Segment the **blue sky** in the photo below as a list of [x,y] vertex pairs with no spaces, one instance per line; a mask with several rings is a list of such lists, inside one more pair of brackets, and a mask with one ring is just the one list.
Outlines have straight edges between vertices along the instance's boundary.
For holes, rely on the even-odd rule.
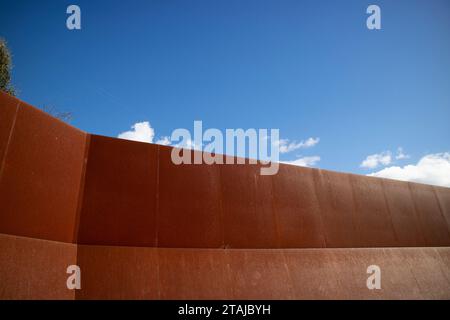
[[[383,168],[383,164],[371,169],[359,166],[368,155],[391,151],[392,159],[388,165],[403,166],[416,163],[426,155],[450,151],[450,4],[449,0],[341,1],[210,0],[176,1],[21,1],[3,0],[0,11],[0,36],[6,39],[13,55],[13,83],[19,91],[18,97],[36,106],[50,105],[62,111],[71,111],[74,115],[73,125],[89,132],[116,137],[136,122],[149,121],[158,136],[167,136],[176,128],[192,129],[194,120],[202,120],[204,128],[279,128],[281,138],[297,141],[319,136],[320,142],[310,148],[301,148],[282,155],[282,160],[294,160],[300,157],[320,156],[317,167],[366,174]],[[381,7],[382,30],[366,29],[366,9],[371,3]],[[66,27],[66,7],[76,3],[81,9],[81,30],[70,31]],[[394,159],[399,146],[410,158]]]

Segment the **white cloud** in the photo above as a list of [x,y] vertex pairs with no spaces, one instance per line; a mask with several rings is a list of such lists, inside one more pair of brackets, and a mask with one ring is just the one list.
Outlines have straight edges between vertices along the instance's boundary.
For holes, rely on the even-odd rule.
[[416,165],[407,165],[402,167],[396,166],[392,166],[370,174],[369,176],[389,178],[399,180],[416,182],[442,186],[450,187],[450,153],[448,152],[442,153],[430,154],[422,157]]
[[360,167],[366,168],[373,169],[380,166],[386,166],[391,164],[396,160],[402,160],[410,158],[410,156],[405,153],[402,147],[399,147],[394,157],[391,152],[392,151],[385,151],[377,154],[373,154],[366,157],[367,158],[361,162]]
[[396,160],[401,160],[410,158],[410,156],[404,153],[402,146],[397,149],[397,153],[395,157]]
[[132,130],[121,133],[118,136],[119,138],[124,139],[136,141],[152,143],[155,134],[154,129],[153,129],[148,121],[144,121],[144,122],[135,123],[135,124],[131,126]]
[[317,144],[320,140],[319,138],[313,138],[311,137],[307,139],[308,140],[298,142],[294,141],[290,142],[289,139],[281,139],[272,143],[276,146],[279,146],[279,152],[282,153],[287,153],[291,152],[300,148],[307,148],[312,147]]
[[313,166],[321,159],[320,156],[310,156],[308,157],[302,157],[292,161],[285,161],[281,162],[283,163],[300,166],[308,167]]
[[367,156],[365,160],[359,165],[364,168],[368,168],[372,169],[377,167],[381,165],[386,165],[384,166],[391,164],[392,160],[392,156],[390,151],[386,151],[378,154],[374,154]]
[[[118,136],[118,138],[142,142],[153,143],[155,136],[155,131],[147,120],[142,122],[138,122],[131,126],[132,130],[121,133]],[[154,143],[164,145],[170,145],[171,141],[169,136],[164,136],[160,138]]]
[[304,141],[300,142],[302,143],[301,147],[307,148],[312,147],[318,143],[319,143],[320,139],[321,138],[313,138],[312,137],[308,138],[306,141],[302,142]]

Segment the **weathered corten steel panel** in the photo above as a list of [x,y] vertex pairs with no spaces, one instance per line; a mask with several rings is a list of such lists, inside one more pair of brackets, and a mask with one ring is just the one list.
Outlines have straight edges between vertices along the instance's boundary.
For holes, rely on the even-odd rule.
[[[445,218],[433,186],[413,183],[408,183],[411,190],[413,200],[420,224],[420,229],[423,235],[424,241],[423,246],[449,246],[450,236],[447,222]],[[450,188],[447,188],[447,192],[450,192]]]
[[[305,296],[310,299],[324,299],[324,297],[329,297],[345,295],[339,282],[338,274],[333,261],[334,257],[330,254],[330,250],[318,249],[306,249],[302,251],[302,254],[298,254],[298,251],[294,249],[287,249],[283,251],[286,264],[292,284],[292,298],[299,299]],[[315,288],[311,292],[307,293],[307,289]]]
[[[442,256],[435,250],[421,250],[417,251],[406,248],[401,252],[403,263],[409,265],[410,272],[412,273],[417,282],[417,284],[422,299],[450,299],[450,280],[448,270],[442,269]],[[448,250],[442,251],[447,252]]]
[[[450,283],[448,277],[450,270],[450,249],[446,247],[400,248],[269,249],[212,249],[148,248],[78,245],[78,260],[82,273],[82,289],[77,291],[75,299],[450,299]],[[381,268],[381,290],[371,290],[367,289],[367,267],[374,264]]]
[[381,179],[356,175],[350,175],[350,180],[353,190],[353,194],[356,214],[355,219],[356,225],[359,232],[359,242],[353,247],[372,247],[399,246],[393,227],[392,221],[382,186]]
[[[123,299],[373,299],[450,299],[450,189],[281,164],[277,176],[260,176],[260,165],[175,165],[171,159],[172,148],[86,134],[10,96],[0,93],[0,234],[0,269],[0,298]],[[72,264],[80,265],[82,289],[75,293],[66,288],[66,267]],[[380,265],[382,272],[382,290],[368,290],[366,286],[368,265]],[[84,245],[59,242],[78,242]]]
[[[403,253],[407,250],[417,254],[423,250],[435,250],[435,248],[403,248],[399,249],[396,248],[383,250],[383,255],[379,256],[382,261],[379,261],[373,257],[373,258],[369,260],[370,265],[378,265],[381,269],[381,287],[386,299],[421,299],[426,297],[421,295],[421,288],[417,285],[417,281],[414,274],[411,269],[411,264],[407,259],[408,255]],[[441,275],[441,270],[427,270],[435,274],[441,281],[446,276],[444,272]],[[345,262],[345,255],[342,259],[343,266]],[[370,249],[374,251],[379,249]]]
[[5,93],[0,90],[0,180],[4,158],[8,144],[10,140],[12,130],[18,108],[20,101],[9,95]]
[[3,171],[0,182],[0,232],[4,233],[57,241],[72,242],[76,217],[85,153],[86,134],[64,123],[25,103],[20,103],[4,164]]
[[[348,175],[330,171],[318,169],[310,169],[314,178],[314,187],[322,218],[324,228],[323,235],[325,239],[327,247],[351,247],[360,243],[359,231],[357,228],[355,216],[356,216],[353,193],[352,186]],[[302,170],[304,169],[294,167],[290,170]]]
[[[278,248],[365,247],[422,246],[450,245],[450,241],[445,233],[448,225],[443,217],[444,205],[437,202],[437,196],[431,193],[426,197],[427,204],[416,205],[408,183],[281,164],[279,172],[274,176],[260,176],[259,165],[207,165],[203,164],[173,165],[170,155],[172,148],[102,137],[103,145],[98,143],[90,147],[89,161],[79,233],[81,244],[110,244],[139,246],[218,248]],[[441,188],[442,198],[449,192],[449,188]],[[134,170],[128,174],[123,170],[128,167]],[[109,153],[115,155],[108,165]],[[129,165],[134,161],[139,161],[138,165]],[[436,234],[430,231],[439,228]]]
[[436,251],[438,254],[440,259],[439,261],[441,262],[440,265],[442,271],[446,276],[447,274],[447,280],[449,280],[450,281],[448,276],[450,275],[450,251],[448,247],[438,247],[437,246]]
[[398,243],[402,246],[422,246],[425,242],[422,234],[420,231],[420,224],[409,187],[407,183],[400,181],[385,179],[381,179],[388,208],[392,221],[393,226]]
[[441,210],[447,225],[447,230],[450,234],[450,193],[449,188],[435,186],[432,188],[434,188],[436,195],[438,199],[439,206]]
[[[86,244],[175,247],[288,248],[418,246],[441,246],[450,244],[448,200],[450,189],[346,174],[281,164],[278,174],[271,176],[259,175],[260,165],[174,165],[170,156],[172,148],[97,136],[93,136],[88,152],[87,135],[5,94],[1,94],[3,123],[0,129],[0,141],[4,150],[8,143],[8,154],[3,157],[0,181],[0,197],[2,208],[0,215],[0,232],[69,242],[76,241]],[[86,176],[83,170],[86,157],[88,162]]]
[[219,167],[220,173],[220,192],[222,196],[221,204],[222,203],[224,222],[224,232],[225,246],[232,248],[271,248],[278,247],[279,242],[278,240],[277,225],[272,200],[272,176],[260,176],[260,166],[251,164],[237,164],[235,165],[222,165]]
[[158,146],[119,139],[115,139],[101,136],[91,135],[86,169],[82,209],[81,210],[78,231],[78,243],[85,244],[96,244],[142,246],[156,246],[156,210],[158,155]]
[[[437,268],[430,268],[423,273],[415,275],[411,273],[410,266],[407,258],[403,255],[405,248],[362,248],[354,249],[350,248],[348,249],[337,249],[330,251],[324,251],[326,261],[323,267],[332,269],[334,274],[334,280],[337,284],[339,293],[338,295],[339,299],[415,299],[424,298],[420,292],[421,288],[418,286],[416,276],[421,278],[427,277],[427,273],[431,272],[435,273],[435,277],[443,281],[446,276]],[[367,281],[371,273],[367,273],[368,266],[379,266],[381,273],[381,289],[368,290]],[[434,248],[411,248],[417,254],[423,251],[434,251]],[[447,295],[441,295],[440,298],[444,299]],[[319,294],[316,290],[315,295]]]
[[202,247],[217,248],[223,246],[223,219],[222,215],[219,170],[216,165],[196,164],[185,164],[175,165],[171,159],[171,147],[159,146],[158,204],[157,217],[157,229],[158,247]]
[[160,291],[160,299],[231,299],[231,283],[230,276],[225,255],[227,250],[215,249],[182,249],[173,248],[169,249],[158,249],[158,255]]
[[226,256],[229,269],[232,292],[232,298],[237,300],[242,299],[292,299],[293,295],[292,282],[289,276],[284,257],[283,249],[239,249],[235,250],[227,250]]
[[[312,169],[305,168],[298,171],[298,167],[289,165],[280,165],[278,173],[272,176],[273,184],[273,205],[277,220],[280,240],[280,247],[288,248],[317,247],[325,247],[326,245],[322,218],[319,205],[314,186],[313,173]],[[261,192],[256,189],[256,193]]]
[[[176,249],[78,245],[0,234],[0,299],[227,299],[450,299],[450,283],[448,277],[450,270],[450,247],[396,248],[298,249]],[[67,290],[67,266],[75,264],[81,267],[81,290]],[[371,264],[381,267],[381,290],[369,290],[366,285],[368,276],[367,269]]]
[[133,247],[78,245],[77,256],[77,263],[80,267],[81,271],[81,289],[76,292],[76,300],[95,299],[159,299],[158,267],[157,248]]
[[0,234],[0,300],[7,299],[66,299],[71,300],[75,298],[75,294],[74,290],[69,290],[66,285],[68,275],[66,272],[68,266],[76,264],[76,257],[77,245],[73,244],[58,242]]

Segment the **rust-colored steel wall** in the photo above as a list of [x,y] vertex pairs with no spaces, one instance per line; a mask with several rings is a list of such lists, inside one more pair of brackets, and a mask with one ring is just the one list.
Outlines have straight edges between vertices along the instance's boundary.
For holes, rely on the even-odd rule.
[[14,122],[16,118],[16,114],[18,109],[19,101],[16,99],[0,91],[0,101],[1,105],[0,112],[0,176],[3,169],[4,159],[9,142],[11,137],[11,133]]
[[272,177],[268,176],[262,176],[259,174],[260,166],[256,165],[218,165],[219,177],[219,190],[223,215],[222,223],[224,232],[224,247],[231,248],[275,248],[280,247],[280,237],[279,237],[276,210],[273,206],[272,199],[273,192],[272,187]]
[[[444,212],[436,194],[436,188],[429,185],[409,183],[409,185],[412,195],[414,206],[420,222],[421,231],[425,241],[424,245],[432,246],[435,243],[439,243],[442,245],[448,245],[450,225],[450,221],[446,221]],[[447,193],[450,192],[450,189],[447,189]]]
[[443,219],[447,222],[447,232],[450,233],[450,195],[449,188],[433,186],[434,190],[438,199],[438,203],[441,211],[442,211],[443,215]]
[[271,176],[260,176],[260,165],[185,165],[174,165],[171,160],[172,147],[126,141],[92,135],[90,144],[78,239],[81,244],[171,247],[212,248],[282,248],[444,246],[450,245],[449,224],[445,218],[449,211],[443,202],[449,197],[450,189],[418,184],[281,164],[278,174]]
[[[203,249],[157,248],[80,245],[76,245],[4,235],[0,235],[0,299],[36,298],[87,299],[450,299],[450,283],[448,277],[450,270],[450,248],[369,248],[347,249]],[[368,290],[366,286],[367,277],[366,268],[373,263],[379,265],[382,271],[382,290]],[[81,267],[81,290],[66,290],[66,267],[72,263]]]
[[77,265],[77,245],[66,243],[0,234],[0,299],[63,299],[71,300],[75,298],[75,291],[67,289],[66,283],[68,275],[66,272],[68,265]]
[[221,215],[221,200],[219,175],[217,166],[195,165],[174,165],[171,160],[171,147],[158,146],[159,150],[158,206],[157,221],[158,246],[165,247],[221,247],[223,242],[223,223]]
[[86,134],[2,93],[0,137],[0,155],[2,159],[0,173],[0,232],[52,240],[90,244],[138,246],[212,248],[282,248],[444,246],[450,245],[450,217],[448,201],[450,189],[281,164],[278,174],[271,176],[260,176],[260,165],[174,165],[171,160],[172,147],[160,146]]
[[[419,298],[450,298],[450,188],[446,188],[280,164],[278,175],[260,176],[260,165],[174,165],[171,160],[172,147],[128,141],[87,134],[62,122],[19,100],[0,92],[0,298],[51,298],[74,299],[116,298],[135,299],[315,299],[350,298],[354,299]],[[82,272],[82,289],[75,292],[65,288],[67,276],[66,269],[69,264],[80,265]],[[383,271],[382,290],[368,290],[366,267],[372,264],[379,265]]]
[[[86,270],[89,286],[77,292],[77,299],[117,299],[121,298],[142,299],[315,299],[450,299],[450,284],[448,279],[450,258],[450,248],[412,248],[306,249],[168,249],[142,248],[86,246],[78,246],[78,261],[82,270]],[[382,290],[368,290],[366,286],[367,275],[366,270],[370,264],[378,264],[383,271]]]
[[[4,93],[0,97],[0,116],[3,122],[4,116],[6,121],[1,130],[0,150],[4,150],[2,165],[0,173],[0,233],[11,234],[67,242],[75,242],[74,233],[84,162],[85,152],[86,134],[66,124],[23,102],[16,100],[17,104],[11,102],[11,98]],[[10,128],[8,135],[3,128]]]
[[79,221],[78,232],[78,243],[100,244],[156,246],[156,210],[158,150],[156,145],[145,144],[93,135],[91,135],[86,170],[82,210]]

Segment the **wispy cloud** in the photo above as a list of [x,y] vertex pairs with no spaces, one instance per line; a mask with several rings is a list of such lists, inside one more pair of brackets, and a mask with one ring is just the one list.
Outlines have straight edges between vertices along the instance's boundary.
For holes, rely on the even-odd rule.
[[368,156],[364,159],[360,165],[360,166],[364,168],[368,168],[372,169],[377,167],[381,165],[387,165],[391,164],[392,160],[392,156],[390,151],[387,151],[376,154],[373,154]]
[[396,160],[401,160],[408,159],[410,156],[405,153],[402,147],[397,148],[397,152],[394,156],[391,151],[385,151],[380,153],[374,154],[368,156],[361,162],[360,167],[365,168],[372,169],[376,168],[380,166],[387,166],[391,164]]
[[396,160],[401,160],[410,158],[410,156],[404,153],[402,146],[397,149],[397,153],[395,157]]
[[309,148],[315,146],[321,140],[318,138],[313,138],[311,137],[306,140],[298,142],[294,141],[290,141],[289,139],[282,139],[273,142],[274,145],[279,147],[279,152],[283,154],[284,153],[288,153],[296,150],[302,148]]
[[285,161],[281,162],[283,163],[300,166],[308,167],[315,166],[317,162],[319,162],[321,158],[319,157],[321,156],[307,156],[305,157],[301,157],[295,160],[289,161]]

